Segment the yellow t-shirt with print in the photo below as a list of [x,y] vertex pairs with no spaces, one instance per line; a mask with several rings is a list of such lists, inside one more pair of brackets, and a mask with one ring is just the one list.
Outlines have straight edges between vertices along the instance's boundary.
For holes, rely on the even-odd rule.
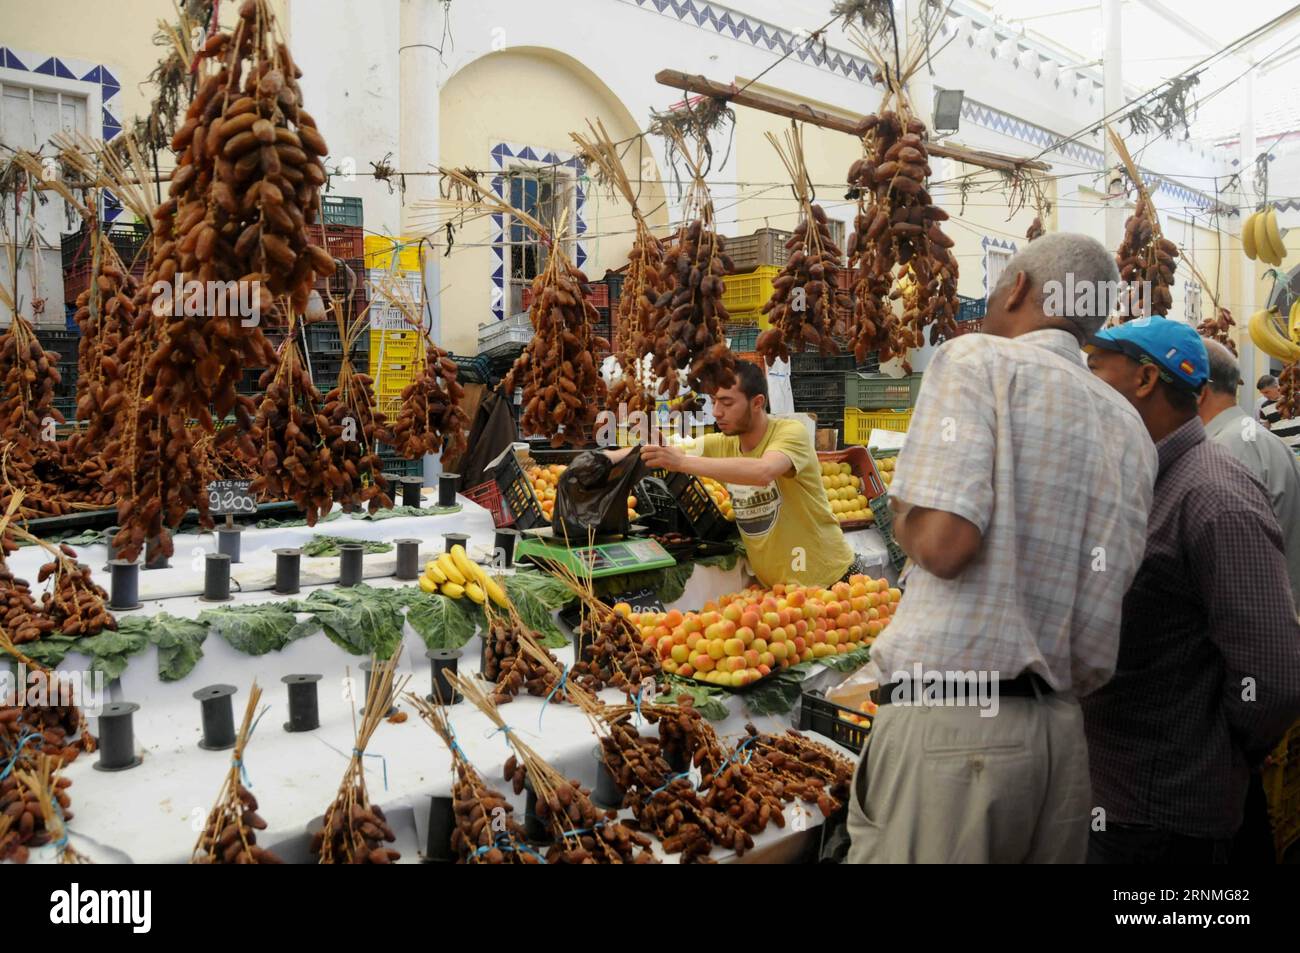
[[704,436],[700,450],[706,458],[760,458],[773,449],[786,455],[794,466],[794,472],[762,487],[727,483],[736,521],[744,541],[748,560],[759,580],[768,587],[778,582],[828,586],[839,580],[851,565],[854,554],[832,512],[822,481],[819,462],[805,426],[797,420],[769,418],[767,432],[754,450],[742,453],[738,436],[711,434]]

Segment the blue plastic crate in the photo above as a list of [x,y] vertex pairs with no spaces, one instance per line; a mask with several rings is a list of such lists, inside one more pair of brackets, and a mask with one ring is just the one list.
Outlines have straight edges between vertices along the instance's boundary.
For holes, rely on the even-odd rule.
[[981,319],[985,316],[987,299],[979,299],[959,296],[959,309],[957,317],[958,322],[972,321]]
[[327,195],[322,195],[321,200],[322,220],[324,224],[332,224],[354,226],[359,227],[363,225],[363,216],[362,199],[358,197]]

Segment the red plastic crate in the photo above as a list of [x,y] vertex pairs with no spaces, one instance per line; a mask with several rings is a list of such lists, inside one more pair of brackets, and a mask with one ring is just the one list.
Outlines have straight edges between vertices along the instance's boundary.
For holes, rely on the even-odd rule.
[[492,514],[494,524],[498,529],[513,525],[514,519],[506,505],[495,480],[490,480],[461,492],[463,496],[486,509]]
[[[869,502],[885,493],[886,487],[869,452],[863,446],[852,446],[842,450],[817,452],[818,461],[837,463],[849,462],[853,475],[863,481],[864,490]],[[873,525],[871,519],[841,522],[840,527],[844,532],[863,528]]]
[[316,224],[308,226],[309,241],[326,249],[333,258],[340,259],[363,259],[365,255],[364,242],[364,229],[359,226],[332,224]]
[[983,323],[983,318],[961,321],[956,322],[956,335],[961,335],[969,333],[982,333]]
[[88,287],[92,269],[92,264],[90,260],[83,260],[65,271],[63,276],[64,286],[64,298],[65,304],[76,304],[77,297]]
[[610,305],[610,293],[609,285],[603,282],[595,282],[591,283],[592,293],[589,298],[593,305],[599,309],[608,309]]

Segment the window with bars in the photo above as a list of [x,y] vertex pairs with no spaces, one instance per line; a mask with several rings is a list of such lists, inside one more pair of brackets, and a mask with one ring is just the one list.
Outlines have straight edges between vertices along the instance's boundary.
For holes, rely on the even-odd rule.
[[1003,274],[1012,256],[1012,250],[995,247],[990,245],[985,251],[986,288],[988,293],[992,293]]
[[[0,144],[5,151],[22,149],[46,156],[54,156],[57,151],[50,141],[55,134],[62,132],[85,132],[87,128],[87,96],[28,84],[21,84],[5,79],[0,81]],[[42,243],[48,247],[57,247],[57,238],[62,233],[74,231],[80,226],[80,220],[71,206],[52,194],[52,200],[42,203],[37,212],[37,232]]]
[[[564,169],[515,167],[507,175],[507,198],[511,205],[553,230],[558,227],[563,211],[569,210],[565,231],[572,235],[574,230],[575,196],[572,173]],[[548,257],[547,247],[531,229],[518,220],[511,220],[505,231],[507,246],[505,258],[508,267],[507,314],[514,314],[526,309],[524,294],[534,278],[546,269]]]

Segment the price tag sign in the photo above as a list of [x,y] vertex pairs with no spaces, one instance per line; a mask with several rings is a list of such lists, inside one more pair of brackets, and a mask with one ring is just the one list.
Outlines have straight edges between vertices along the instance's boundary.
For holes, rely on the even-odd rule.
[[609,597],[604,600],[610,606],[620,603],[626,603],[631,607],[631,611],[636,614],[653,613],[662,613],[666,611],[665,606],[654,591],[649,588],[643,588]]
[[215,516],[221,515],[252,514],[258,510],[256,500],[249,491],[251,480],[219,480],[208,483],[209,513]]

